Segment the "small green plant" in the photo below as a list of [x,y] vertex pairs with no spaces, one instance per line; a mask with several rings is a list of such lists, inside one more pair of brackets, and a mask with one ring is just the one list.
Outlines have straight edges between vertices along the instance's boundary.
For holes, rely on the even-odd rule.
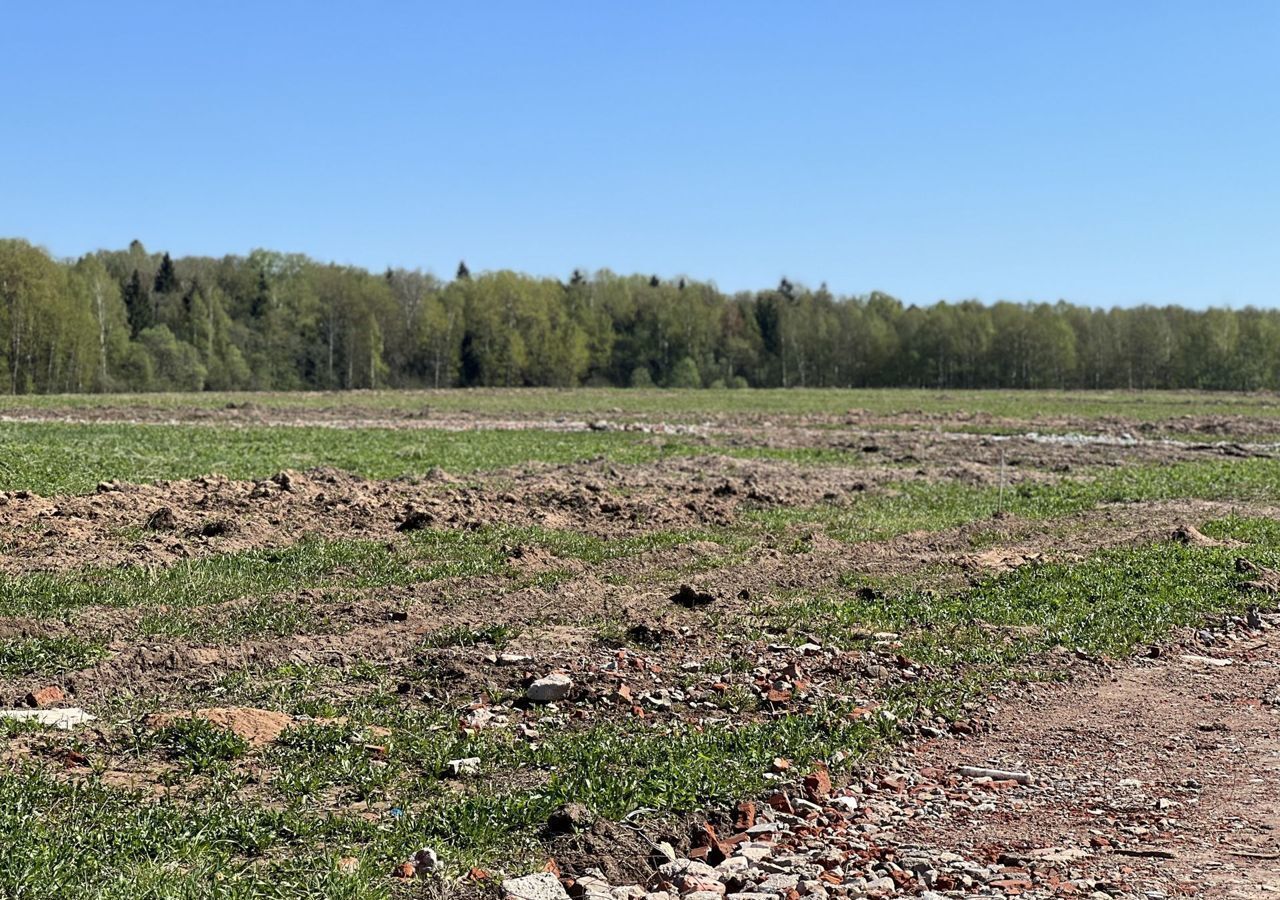
[[458,626],[434,632],[425,636],[420,645],[425,648],[470,647],[482,644],[487,644],[499,649],[506,647],[518,634],[517,628],[502,624],[496,624],[478,628],[466,626]]
[[221,727],[201,718],[193,716],[176,719],[162,730],[158,737],[158,743],[166,755],[194,773],[207,772],[244,756],[249,748],[247,741],[228,729]]
[[0,674],[14,676],[37,674],[52,674],[82,669],[106,657],[107,653],[105,643],[100,640],[87,640],[74,636],[60,637],[37,637],[14,640],[0,640]]

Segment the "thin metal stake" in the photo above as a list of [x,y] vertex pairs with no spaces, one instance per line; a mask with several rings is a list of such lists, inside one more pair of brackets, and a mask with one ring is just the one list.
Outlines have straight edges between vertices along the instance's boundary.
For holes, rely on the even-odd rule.
[[1005,452],[1002,446],[1000,453],[999,485],[998,496],[998,514],[1003,516],[1003,502],[1005,483]]

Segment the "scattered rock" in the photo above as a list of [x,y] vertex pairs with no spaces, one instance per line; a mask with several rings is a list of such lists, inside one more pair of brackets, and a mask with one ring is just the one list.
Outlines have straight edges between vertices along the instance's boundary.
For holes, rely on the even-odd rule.
[[477,775],[480,769],[481,759],[478,757],[467,757],[448,761],[447,765],[447,769],[452,776],[457,777],[467,777]]
[[503,880],[502,889],[507,900],[570,900],[570,896],[554,873],[543,872],[512,879]]
[[1217,547],[1224,546],[1222,542],[1206,536],[1195,527],[1189,524],[1182,524],[1171,533],[1170,539],[1188,546],[1205,547]]
[[48,686],[35,690],[28,694],[25,700],[27,706],[35,708],[41,708],[53,706],[65,700],[65,694],[59,686]]
[[439,866],[439,861],[437,853],[431,848],[424,847],[414,853],[412,860],[416,874],[423,875],[435,871]]
[[48,709],[0,710],[0,718],[28,721],[34,721],[46,727],[52,727],[62,730],[69,730],[79,725],[94,721],[96,717],[79,708],[65,708],[61,709]]
[[551,703],[566,699],[573,687],[573,681],[567,674],[553,673],[531,683],[527,689],[526,696],[530,701],[537,703]]
[[1210,657],[1194,654],[1183,654],[1181,657],[1182,661],[1214,667],[1224,667],[1233,665],[1232,660],[1228,659],[1214,657]]
[[964,777],[973,778],[989,778],[995,781],[1012,781],[1025,785],[1031,783],[1033,776],[1028,772],[962,765],[957,767],[957,772]]
[[546,833],[551,836],[573,834],[584,830],[590,826],[594,818],[589,809],[584,804],[570,803],[564,805],[555,811],[548,819],[546,826]]

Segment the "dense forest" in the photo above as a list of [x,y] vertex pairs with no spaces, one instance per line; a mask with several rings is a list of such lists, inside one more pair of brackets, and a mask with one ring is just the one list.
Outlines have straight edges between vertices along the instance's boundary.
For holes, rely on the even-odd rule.
[[392,269],[379,273],[259,249],[245,256],[169,258],[134,242],[126,249],[59,261],[23,240],[0,240],[0,390],[15,393],[44,392],[492,386],[659,385],[672,387],[843,386],[1275,389],[1280,386],[1280,313],[1255,309],[1191,311],[1176,306],[1096,309],[1061,303],[963,302],[910,307],[884,293],[842,297],[783,280],[774,288],[731,294],[691,279],[576,271],[563,280],[499,271],[471,274],[463,263],[450,281],[419,270]]

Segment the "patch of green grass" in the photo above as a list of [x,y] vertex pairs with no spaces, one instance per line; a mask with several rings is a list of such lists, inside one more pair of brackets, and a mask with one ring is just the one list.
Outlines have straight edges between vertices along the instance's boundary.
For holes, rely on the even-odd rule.
[[192,477],[215,472],[239,479],[264,477],[280,470],[332,466],[375,479],[425,473],[437,466],[452,472],[488,470],[532,462],[566,463],[603,456],[622,464],[653,460],[674,452],[689,453],[687,442],[667,442],[631,432],[572,432],[533,430],[481,430],[464,432],[422,429],[357,428],[104,424],[74,424],[54,422],[0,423],[0,490],[24,489],[47,495],[89,492],[102,479],[135,482]]
[[734,539],[721,530],[703,529],[657,530],[606,539],[575,531],[549,529],[536,527],[504,529],[505,540],[515,543],[530,543],[544,548],[561,558],[572,558],[595,564],[701,541],[727,543]]
[[147,613],[138,622],[137,633],[147,636],[179,637],[210,643],[230,643],[253,638],[286,636],[305,633],[316,633],[324,628],[324,621],[311,606],[275,597],[263,597],[228,612],[203,609],[198,612],[188,608],[168,609]]
[[0,640],[0,674],[8,676],[20,676],[34,674],[51,674],[82,669],[106,657],[107,651],[103,643],[74,636],[61,637],[36,637],[11,640]]
[[[133,567],[0,577],[0,614],[56,616],[88,605],[123,607],[166,606],[172,615],[151,622],[158,629],[178,627],[180,611],[250,596],[262,597],[289,590],[310,587],[374,588],[418,583],[449,577],[474,577],[506,573],[507,567],[498,538],[490,533],[459,531],[423,531],[412,534],[399,549],[374,541],[337,541],[306,538],[289,547],[233,553],[182,561],[165,568]],[[239,619],[229,624],[229,634],[281,627],[288,623],[272,620],[287,613],[271,605],[250,606]]]
[[[231,672],[215,682],[208,692],[210,699],[225,705],[247,705],[281,710],[296,715],[306,715],[316,717],[332,717],[348,711],[333,698],[342,686],[343,673],[330,667],[294,664],[285,664],[270,668],[251,667]],[[362,693],[351,695],[352,702],[359,703]]]
[[[1252,458],[1247,460],[1186,462],[1171,465],[1139,466],[1105,470],[1055,482],[1026,482],[1005,490],[950,482],[935,483],[906,481],[891,485],[887,490],[858,495],[845,504],[822,504],[806,507],[779,507],[747,513],[746,525],[778,536],[797,525],[811,525],[837,540],[848,542],[884,540],[913,531],[938,531],[991,517],[999,511],[1034,519],[1064,516],[1107,503],[1143,502],[1185,499],[1228,501],[1270,500],[1280,495],[1280,459]],[[803,542],[789,548],[794,552],[807,552],[808,546]]]
[[38,900],[191,900],[195,898],[297,900],[320,897],[336,900],[385,900],[389,893],[385,880],[368,875],[362,878],[340,874],[335,867],[342,850],[374,830],[354,817],[333,820],[228,801],[191,806],[176,800],[159,800],[142,793],[110,788],[94,781],[70,781],[29,765],[0,779],[0,834],[5,834],[6,852],[0,855],[0,895]]
[[[543,546],[558,556],[599,563],[700,540],[714,540],[740,547],[747,545],[743,536],[705,530],[652,532],[608,541],[580,533],[547,529],[495,526],[476,530],[430,529],[410,533],[394,546],[378,541],[331,540],[307,537],[288,547],[230,553],[178,562],[170,566],[75,570],[0,577],[0,615],[59,616],[90,605],[113,607],[163,607],[140,620],[140,633],[217,641],[285,634],[322,625],[315,609],[274,595],[302,588],[356,590],[415,584],[446,578],[474,578],[514,574],[506,559],[511,544]],[[257,599],[223,617],[194,613],[196,609],[242,598]],[[567,572],[548,573],[552,582],[566,578]]]
[[248,752],[249,746],[245,740],[233,732],[199,717],[177,719],[160,731],[156,738],[158,744],[169,758],[180,763],[184,769],[192,773],[201,773],[221,768],[224,763],[241,758]]
[[500,649],[506,646],[514,639],[518,632],[509,626],[496,624],[478,628],[459,626],[438,631],[426,635],[420,643],[424,648],[467,647],[483,644],[488,644]]
[[1210,529],[1226,536],[1255,540],[1249,548],[1199,547],[1168,543],[1104,552],[1080,563],[1039,563],[987,578],[966,590],[938,591],[917,588],[879,593],[840,592],[791,602],[769,612],[775,626],[796,631],[813,631],[847,645],[866,644],[868,632],[902,632],[906,653],[918,661],[951,669],[977,667],[992,672],[1027,662],[1050,648],[1061,646],[1094,654],[1124,656],[1143,644],[1159,640],[1176,627],[1194,624],[1210,614],[1241,610],[1253,601],[1239,586],[1250,577],[1236,572],[1235,559],[1241,555],[1265,566],[1280,566],[1280,527],[1270,520],[1230,520],[1214,523]]
[[[762,790],[771,759],[782,754],[802,765],[837,748],[863,752],[895,732],[884,720],[851,720],[842,706],[739,727],[704,730],[604,724],[531,744],[501,733],[468,738],[433,715],[405,723],[384,764],[370,757],[356,726],[306,726],[289,731],[279,746],[255,758],[255,765],[268,767],[281,802],[265,805],[259,797],[221,790],[210,778],[208,797],[162,798],[107,787],[93,780],[75,782],[30,765],[0,780],[0,834],[6,834],[7,852],[0,856],[0,895],[39,898],[265,898],[386,898],[389,868],[425,844],[440,851],[450,872],[533,856],[537,832],[554,809],[569,801],[582,802],[601,815],[617,818],[641,808],[684,812]],[[212,771],[240,762],[241,747],[196,726],[167,738],[184,760],[198,759]],[[444,760],[478,755],[496,771],[537,773],[522,786],[510,779],[476,779],[466,791],[455,790],[437,777]],[[381,815],[367,815],[370,806],[339,814],[321,808],[316,799],[336,792],[348,798],[386,798]],[[339,877],[333,863],[347,853],[365,861],[358,873]]]

